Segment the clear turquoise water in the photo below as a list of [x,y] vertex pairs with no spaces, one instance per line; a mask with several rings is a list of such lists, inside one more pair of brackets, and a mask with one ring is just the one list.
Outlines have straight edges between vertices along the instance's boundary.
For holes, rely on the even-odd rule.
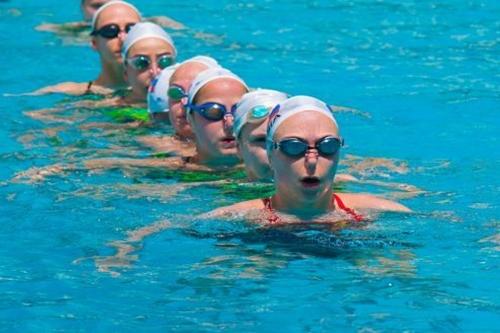
[[[500,91],[500,4],[496,1],[278,1],[236,2],[226,1],[199,1],[192,5],[167,3],[159,0],[134,1],[147,14],[166,14],[188,25],[192,31],[174,34],[182,59],[200,53],[212,55],[246,79],[250,85],[282,89],[294,94],[308,94],[371,114],[370,118],[345,113],[338,116],[348,144],[345,154],[392,158],[409,165],[406,175],[388,171],[371,175],[372,179],[411,183],[427,193],[402,202],[421,214],[409,217],[384,216],[368,228],[334,235],[320,232],[263,233],[217,222],[211,228],[193,223],[192,216],[238,199],[210,186],[193,189],[165,198],[150,189],[147,196],[131,189],[140,185],[175,184],[179,181],[144,172],[125,174],[119,171],[96,174],[82,170],[34,184],[11,183],[12,176],[28,168],[100,156],[146,156],[152,152],[136,144],[133,131],[105,135],[99,130],[81,131],[77,126],[92,120],[110,121],[97,112],[86,112],[92,117],[65,129],[53,138],[39,132],[56,124],[45,124],[23,115],[24,111],[49,107],[62,100],[61,96],[37,97],[4,97],[3,92],[18,93],[65,80],[85,81],[97,74],[97,57],[88,47],[62,44],[54,35],[33,31],[40,22],[61,22],[80,19],[75,3],[49,0],[41,2],[0,1],[0,30],[3,36],[0,57],[0,107],[5,119],[0,124],[0,326],[3,331],[36,332],[70,331],[129,332],[145,331],[318,332],[334,331],[357,332],[497,332],[500,317],[499,254],[499,151],[498,147]],[[113,254],[109,242],[126,238],[126,232],[165,218],[175,226],[147,239],[129,268],[117,269],[118,277],[98,271],[92,257]],[[217,36],[209,41],[192,38],[194,31]],[[37,136],[29,146],[21,142],[27,132]],[[102,150],[113,145],[114,152]]]

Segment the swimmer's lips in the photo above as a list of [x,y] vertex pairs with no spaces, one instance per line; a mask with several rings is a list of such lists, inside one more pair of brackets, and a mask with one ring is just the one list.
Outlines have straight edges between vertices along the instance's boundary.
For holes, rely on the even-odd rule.
[[225,137],[220,140],[224,148],[235,148],[236,146],[236,141],[235,137]]
[[315,188],[319,186],[321,181],[320,180],[318,177],[314,177],[308,176],[307,177],[303,177],[300,181],[302,185],[306,188]]

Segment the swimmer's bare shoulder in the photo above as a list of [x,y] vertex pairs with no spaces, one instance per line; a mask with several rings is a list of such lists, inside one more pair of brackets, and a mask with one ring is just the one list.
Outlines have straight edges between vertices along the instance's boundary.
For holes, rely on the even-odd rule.
[[367,194],[341,193],[335,194],[340,197],[340,198],[347,207],[352,208],[356,210],[374,210],[378,211],[399,212],[412,212],[409,208],[401,204],[394,201],[389,200],[373,195]]
[[[63,82],[58,84],[41,88],[29,94],[32,95],[41,95],[55,93],[59,93],[78,96],[88,93],[89,82]],[[92,87],[92,93],[101,94],[110,94],[114,90],[94,85]]]
[[67,23],[61,24],[48,23],[44,23],[39,25],[34,29],[38,31],[48,32],[52,32],[56,33],[63,32],[67,30],[74,30],[88,28],[89,24],[85,22],[71,22]]
[[257,211],[259,212],[266,207],[264,205],[262,199],[255,199],[241,202],[228,206],[218,208],[200,216],[204,218],[231,217],[233,217],[236,215],[247,215],[251,213]]
[[152,17],[149,17],[145,18],[145,20],[159,25],[163,27],[164,28],[168,28],[176,30],[181,30],[187,28],[180,22],[176,21],[173,19],[169,17],[165,16],[156,16]]

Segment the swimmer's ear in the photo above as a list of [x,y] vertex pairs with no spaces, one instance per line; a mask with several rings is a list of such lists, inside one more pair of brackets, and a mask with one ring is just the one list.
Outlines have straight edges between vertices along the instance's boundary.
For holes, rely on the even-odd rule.
[[91,37],[90,43],[92,48],[97,51],[97,44],[96,39],[95,37]]

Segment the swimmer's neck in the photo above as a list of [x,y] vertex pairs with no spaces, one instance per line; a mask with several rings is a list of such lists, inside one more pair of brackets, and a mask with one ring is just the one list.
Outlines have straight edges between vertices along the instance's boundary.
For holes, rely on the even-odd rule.
[[101,67],[101,71],[98,77],[94,82],[95,85],[101,86],[112,89],[119,89],[128,87],[128,83],[125,81],[123,65],[121,64],[114,64],[105,62],[101,60],[102,64]]
[[146,106],[146,101],[147,97],[146,95],[141,93],[142,92],[136,92],[132,91],[123,97],[123,103],[127,105],[131,105],[141,107]]
[[276,210],[286,214],[293,215],[303,220],[309,220],[327,213],[333,209],[332,201],[333,191],[329,190],[313,198],[300,197],[295,195],[289,191],[280,191],[278,188],[276,194],[271,198],[272,202],[272,207]]

